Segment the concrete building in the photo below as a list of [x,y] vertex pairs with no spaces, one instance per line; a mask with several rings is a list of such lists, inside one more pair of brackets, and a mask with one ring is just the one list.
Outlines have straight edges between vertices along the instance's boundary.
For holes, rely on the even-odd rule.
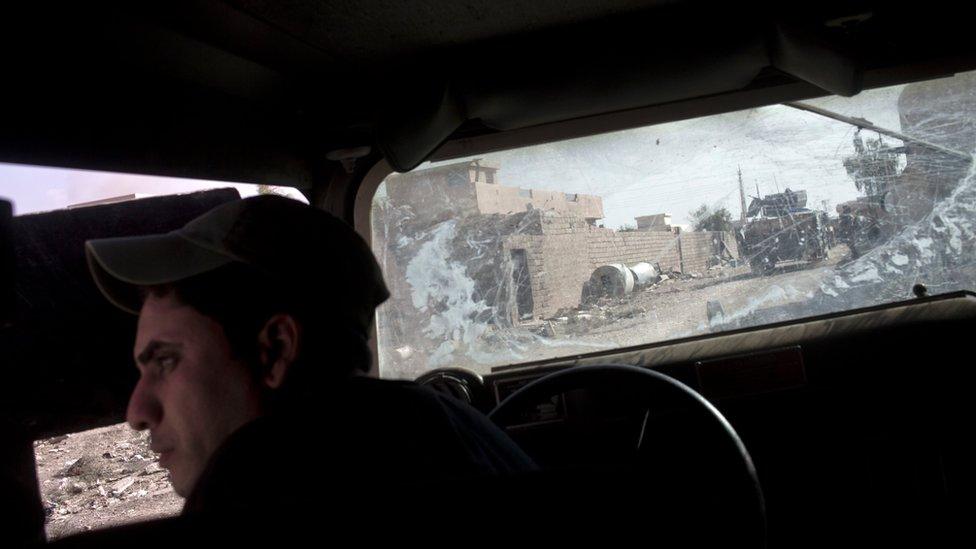
[[581,218],[591,225],[603,217],[602,197],[582,194],[504,186],[498,183],[498,168],[483,164],[480,158],[416,171],[389,177],[386,182],[387,195],[393,204],[413,204],[416,215],[429,215],[439,220],[473,214],[512,214],[534,210],[552,211],[564,215],[570,215]]
[[656,231],[671,232],[672,228],[671,215],[667,213],[666,213],[635,217],[638,231]]

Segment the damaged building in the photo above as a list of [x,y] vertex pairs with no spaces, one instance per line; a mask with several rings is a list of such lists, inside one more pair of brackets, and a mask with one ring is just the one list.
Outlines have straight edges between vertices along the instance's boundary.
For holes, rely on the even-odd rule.
[[656,271],[688,273],[705,271],[724,250],[735,249],[735,240],[730,234],[705,232],[678,233],[660,229],[669,224],[669,216],[656,216],[639,231],[617,231],[596,225],[603,216],[602,199],[597,196],[512,187],[500,184],[497,168],[476,159],[395,176],[386,181],[385,196],[373,205],[373,243],[393,291],[385,326],[379,326],[390,348],[435,347],[448,355],[463,349],[469,356],[473,347],[505,330],[512,331],[527,322],[554,317],[559,310],[579,307],[586,293],[586,285],[599,267],[620,264],[623,273],[638,263],[653,265]]
[[480,159],[475,159],[392,176],[386,181],[386,191],[391,203],[397,205],[410,205],[417,216],[422,216],[431,222],[470,215],[513,214],[535,210],[552,211],[583,219],[590,225],[595,225],[597,220],[603,217],[602,199],[598,196],[505,186],[498,183],[498,168],[484,164]]

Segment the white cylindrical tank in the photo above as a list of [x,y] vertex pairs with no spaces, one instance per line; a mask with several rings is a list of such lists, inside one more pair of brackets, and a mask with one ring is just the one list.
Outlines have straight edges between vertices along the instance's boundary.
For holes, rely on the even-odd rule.
[[649,263],[645,262],[640,262],[630,267],[635,279],[635,285],[639,287],[644,286],[658,282],[660,278],[660,275],[655,267]]
[[633,291],[635,284],[635,280],[633,272],[626,266],[622,264],[610,264],[601,266],[594,270],[588,283],[592,292],[597,296],[621,297]]

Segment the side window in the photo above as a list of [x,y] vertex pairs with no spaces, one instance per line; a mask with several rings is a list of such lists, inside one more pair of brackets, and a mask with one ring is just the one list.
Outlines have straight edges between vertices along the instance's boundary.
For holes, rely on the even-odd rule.
[[183,499],[174,492],[167,471],[158,465],[158,456],[149,449],[148,433],[137,433],[124,424],[35,441],[35,458],[42,503],[46,517],[45,529],[48,539],[52,540],[76,533],[130,522],[177,515],[182,508]]
[[[300,192],[293,188],[178,179],[5,164],[0,164],[0,195],[13,202],[15,231],[14,246],[24,259],[19,273],[31,282],[17,287],[17,299],[33,304],[30,319],[17,315],[17,331],[1,332],[6,357],[30,357],[31,365],[7,364],[11,366],[55,372],[57,367],[82,369],[97,362],[81,344],[68,344],[57,330],[70,326],[76,336],[80,331],[72,314],[79,308],[74,289],[88,287],[73,277],[85,268],[72,263],[69,270],[51,250],[61,250],[66,231],[81,242],[85,235],[76,233],[90,224],[84,210],[89,207],[138,201],[152,196],[182,194],[201,190],[235,188],[237,192],[214,191],[227,196],[275,193],[304,201]],[[184,501],[173,491],[167,471],[159,466],[158,457],[150,450],[147,432],[134,432],[126,423],[39,440],[34,443],[36,469],[49,541],[79,532],[179,514]],[[75,387],[52,376],[51,394],[60,398],[99,399],[89,394],[91,387]],[[58,311],[57,318],[45,318],[42,311],[49,311]],[[51,273],[48,284],[37,273]],[[63,220],[67,225],[55,224],[52,220]],[[84,258],[79,244],[77,257]],[[92,345],[103,345],[104,341],[92,341]],[[49,345],[50,339],[64,345]],[[71,408],[66,403],[59,413]],[[119,355],[124,358],[128,353],[127,348]]]

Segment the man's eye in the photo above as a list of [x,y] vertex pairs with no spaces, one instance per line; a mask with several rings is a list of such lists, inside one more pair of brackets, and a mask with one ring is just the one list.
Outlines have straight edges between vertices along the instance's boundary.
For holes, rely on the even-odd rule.
[[165,371],[171,370],[175,366],[177,362],[177,358],[173,356],[164,356],[157,359],[157,364],[159,368]]

